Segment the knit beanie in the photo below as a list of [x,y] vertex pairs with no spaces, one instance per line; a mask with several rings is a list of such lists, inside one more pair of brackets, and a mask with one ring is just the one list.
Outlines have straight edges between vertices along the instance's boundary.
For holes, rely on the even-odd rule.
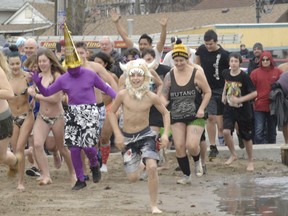
[[263,45],[260,43],[258,42],[254,44],[253,49],[253,50],[257,48],[263,51]]
[[22,37],[19,37],[16,42],[17,43],[15,43],[17,47],[18,47],[25,44],[26,39]]
[[175,44],[173,48],[172,57],[173,59],[177,57],[182,57],[188,60],[189,56],[188,54],[188,50],[186,46],[181,43],[179,44]]

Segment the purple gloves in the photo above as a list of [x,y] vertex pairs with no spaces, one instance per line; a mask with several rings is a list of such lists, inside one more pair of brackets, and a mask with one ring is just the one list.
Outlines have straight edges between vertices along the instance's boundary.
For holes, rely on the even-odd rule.
[[31,77],[31,78],[36,85],[39,83],[41,83],[42,77],[39,76],[38,72],[34,71],[36,72],[32,72],[30,73]]

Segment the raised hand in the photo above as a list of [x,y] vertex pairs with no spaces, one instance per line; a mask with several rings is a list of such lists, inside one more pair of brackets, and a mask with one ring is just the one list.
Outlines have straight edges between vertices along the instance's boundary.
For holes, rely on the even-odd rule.
[[38,72],[30,72],[31,78],[35,84],[41,83],[42,79],[43,78],[39,76]]
[[159,22],[161,26],[167,26],[168,18],[169,17],[165,14],[162,14],[164,15],[160,18]]
[[110,14],[111,18],[114,23],[118,22],[121,18],[121,15],[117,13],[115,9],[111,9],[113,10],[110,10]]

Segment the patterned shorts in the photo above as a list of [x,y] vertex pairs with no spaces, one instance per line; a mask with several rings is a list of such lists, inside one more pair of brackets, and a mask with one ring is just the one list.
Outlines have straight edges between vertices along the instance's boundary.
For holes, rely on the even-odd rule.
[[65,144],[69,147],[90,147],[94,146],[98,143],[99,139],[99,131],[100,133],[99,127],[100,123],[99,122],[99,113],[98,108],[95,104],[87,105],[68,105],[68,109],[65,113]]
[[13,130],[13,121],[11,113],[11,112],[9,109],[0,114],[0,140],[2,140],[12,136]]

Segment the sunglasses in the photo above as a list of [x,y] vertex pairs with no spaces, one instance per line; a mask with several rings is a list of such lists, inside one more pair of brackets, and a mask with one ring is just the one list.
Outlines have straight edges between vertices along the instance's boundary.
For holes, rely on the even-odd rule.
[[271,60],[268,58],[264,58],[263,57],[262,62],[267,61],[267,62]]

